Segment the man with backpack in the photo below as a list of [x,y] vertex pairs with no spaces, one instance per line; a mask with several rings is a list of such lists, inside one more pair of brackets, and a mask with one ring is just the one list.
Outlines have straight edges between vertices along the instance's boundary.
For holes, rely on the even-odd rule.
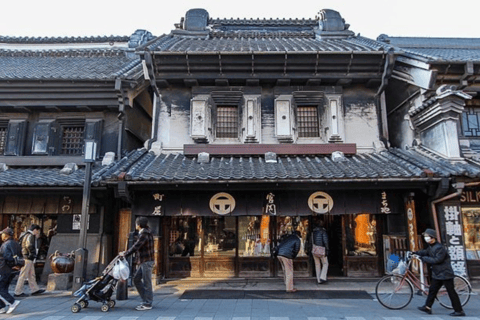
[[28,280],[32,295],[37,295],[46,291],[39,288],[36,281],[35,268],[35,263],[37,256],[39,248],[37,239],[40,237],[40,226],[36,224],[32,224],[27,232],[24,236],[21,243],[22,249],[22,253],[25,260],[25,265],[21,268],[16,287],[14,297],[26,297],[27,295],[23,292],[24,288],[24,284],[25,280]]
[[[0,295],[3,299],[0,299],[0,314],[7,313],[12,313],[21,301],[15,300],[8,291],[9,286],[12,279],[12,268],[15,264],[15,256],[21,254],[18,251],[18,244],[13,239],[13,230],[8,227],[1,231],[1,238],[3,242],[2,246],[0,248]],[[9,304],[8,309],[4,301],[4,300]]]

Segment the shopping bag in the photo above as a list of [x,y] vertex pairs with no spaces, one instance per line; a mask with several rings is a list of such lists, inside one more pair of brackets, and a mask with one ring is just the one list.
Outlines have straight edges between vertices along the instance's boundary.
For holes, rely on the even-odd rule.
[[318,245],[313,244],[312,253],[314,256],[321,257],[325,256],[326,250],[325,252],[325,247],[321,246],[316,246]]
[[112,271],[112,275],[115,279],[120,280],[126,280],[129,278],[130,272],[129,267],[127,263],[124,259],[120,259],[116,261]]

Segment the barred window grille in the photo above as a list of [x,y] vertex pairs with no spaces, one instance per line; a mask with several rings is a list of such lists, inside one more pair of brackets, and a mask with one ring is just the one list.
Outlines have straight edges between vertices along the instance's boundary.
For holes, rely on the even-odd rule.
[[465,108],[465,110],[462,115],[462,127],[463,135],[466,137],[480,137],[480,108]]
[[238,106],[218,106],[217,109],[216,135],[217,138],[238,138],[239,122],[238,124],[239,119],[238,112]]
[[297,125],[298,133],[299,137],[319,137],[319,128],[318,111],[317,106],[297,106]]
[[8,128],[6,127],[0,127],[0,154],[3,155],[5,150],[7,136],[7,132]]
[[64,126],[62,133],[62,141],[61,154],[68,155],[82,155],[84,146],[84,126]]

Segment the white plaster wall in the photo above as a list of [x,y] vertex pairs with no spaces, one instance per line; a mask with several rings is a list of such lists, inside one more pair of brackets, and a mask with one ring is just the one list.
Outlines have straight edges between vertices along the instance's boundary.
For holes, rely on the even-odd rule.
[[180,106],[173,103],[171,105],[171,112],[169,112],[166,104],[162,101],[160,105],[159,124],[158,129],[158,140],[161,144],[162,150],[166,152],[183,152],[183,144],[193,144],[194,142],[190,137],[190,112],[184,106]]
[[345,105],[345,143],[357,143],[357,152],[373,152],[373,144],[379,141],[379,133],[378,116],[375,104],[361,103],[353,104]]
[[460,152],[458,140],[457,123],[453,120],[447,120],[439,123],[422,132],[421,136],[422,140],[422,144],[431,149],[435,151],[448,157],[460,157]]

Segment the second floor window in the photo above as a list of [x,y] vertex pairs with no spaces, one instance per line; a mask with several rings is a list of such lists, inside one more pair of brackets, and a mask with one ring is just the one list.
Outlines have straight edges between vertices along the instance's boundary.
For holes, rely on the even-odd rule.
[[84,146],[84,125],[73,125],[69,126],[62,126],[62,132],[61,149],[60,153],[64,155],[82,155]]
[[480,108],[465,108],[465,110],[462,115],[462,131],[464,136],[467,137],[480,137]]
[[0,124],[0,155],[3,155],[5,150],[7,138],[7,134],[8,128],[7,126],[1,126]]
[[319,137],[319,129],[318,110],[317,106],[297,106],[297,121],[298,137],[304,137],[308,138],[315,137]]
[[216,138],[238,138],[239,127],[239,123],[238,106],[217,106],[216,136]]

